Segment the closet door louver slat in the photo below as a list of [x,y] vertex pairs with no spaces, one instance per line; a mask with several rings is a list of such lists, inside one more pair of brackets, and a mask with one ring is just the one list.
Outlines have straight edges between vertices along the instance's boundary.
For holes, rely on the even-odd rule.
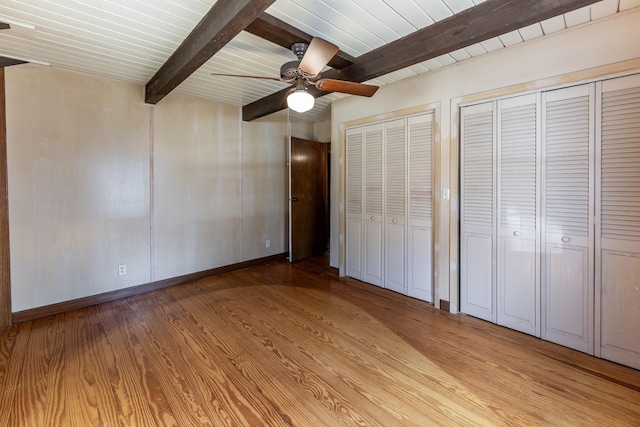
[[432,220],[433,210],[433,137],[433,121],[431,113],[425,117],[423,121],[416,119],[410,120],[409,129],[409,155],[410,169],[409,184],[410,188],[409,199],[409,215],[412,220]]
[[382,191],[383,187],[383,134],[380,126],[373,126],[372,128],[366,127],[365,130],[365,187],[365,215],[373,215],[382,216],[383,195]]
[[362,127],[347,130],[346,135],[346,220],[346,274],[351,277],[358,279],[362,279],[362,265],[363,261],[362,256],[363,243],[362,239],[363,225],[362,219],[363,207],[363,140]]
[[569,234],[586,238],[589,233],[589,186],[590,154],[589,134],[590,119],[589,96],[581,97],[547,103],[546,150],[546,211],[546,233]]
[[386,171],[385,193],[386,197],[385,203],[386,216],[400,219],[405,217],[406,195],[406,120],[404,120],[387,123],[385,127],[386,138],[385,153]]
[[484,111],[464,117],[464,158],[462,167],[464,175],[462,184],[465,190],[462,194],[464,206],[464,215],[463,220],[466,225],[475,225],[489,227],[493,227],[493,181],[494,177],[493,160],[493,111]]
[[500,192],[501,218],[500,222],[502,227],[516,227],[536,230],[536,168],[537,108],[534,97],[532,104],[503,109],[501,113],[500,129],[501,139],[500,154],[501,168]]
[[362,132],[359,130],[347,132],[346,145],[347,177],[346,175],[347,189],[347,214],[362,215],[362,171],[363,155],[362,144]]
[[[632,90],[621,90],[603,94],[602,105],[602,129],[601,133],[602,143],[601,172],[602,176],[601,187],[602,194],[601,215],[602,239],[618,239],[635,241],[640,239],[640,88]],[[636,172],[635,176],[628,172]]]

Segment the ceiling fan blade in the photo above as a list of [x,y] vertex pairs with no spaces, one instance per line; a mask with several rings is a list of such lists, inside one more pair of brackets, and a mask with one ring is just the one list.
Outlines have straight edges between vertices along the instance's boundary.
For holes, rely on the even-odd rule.
[[298,68],[302,71],[312,76],[318,75],[331,59],[336,55],[339,50],[339,47],[321,38],[313,38],[310,43],[302,59]]
[[333,79],[321,79],[314,83],[316,88],[328,92],[337,92],[355,95],[370,97],[374,95],[379,88],[378,86]]
[[268,77],[260,76],[246,75],[228,74],[214,73],[209,74],[213,76],[231,77],[250,78],[257,79],[270,80],[283,82],[283,80],[279,78]]

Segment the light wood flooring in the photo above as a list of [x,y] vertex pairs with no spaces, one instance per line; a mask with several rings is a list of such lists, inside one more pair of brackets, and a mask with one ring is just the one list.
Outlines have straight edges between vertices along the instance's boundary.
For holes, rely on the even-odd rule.
[[276,262],[184,285],[16,325],[0,333],[0,426],[332,426],[487,426],[491,425],[606,426],[640,426],[640,372],[586,355],[472,318],[434,310],[431,305],[349,279],[340,279],[328,270],[325,257],[294,263]]

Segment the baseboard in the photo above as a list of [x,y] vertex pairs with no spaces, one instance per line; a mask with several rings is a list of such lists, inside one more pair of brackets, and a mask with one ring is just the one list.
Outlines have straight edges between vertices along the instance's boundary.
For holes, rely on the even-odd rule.
[[19,323],[88,307],[119,299],[169,287],[180,285],[229,272],[238,270],[275,261],[285,260],[288,254],[288,252],[271,256],[243,262],[208,270],[168,279],[104,293],[26,310],[13,313],[12,318],[13,324]]

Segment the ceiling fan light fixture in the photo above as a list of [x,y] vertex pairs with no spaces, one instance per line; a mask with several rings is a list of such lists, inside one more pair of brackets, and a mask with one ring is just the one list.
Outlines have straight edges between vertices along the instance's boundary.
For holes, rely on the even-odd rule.
[[303,113],[312,109],[314,105],[315,100],[313,96],[308,93],[306,89],[297,89],[287,96],[287,104],[289,108],[299,113]]

